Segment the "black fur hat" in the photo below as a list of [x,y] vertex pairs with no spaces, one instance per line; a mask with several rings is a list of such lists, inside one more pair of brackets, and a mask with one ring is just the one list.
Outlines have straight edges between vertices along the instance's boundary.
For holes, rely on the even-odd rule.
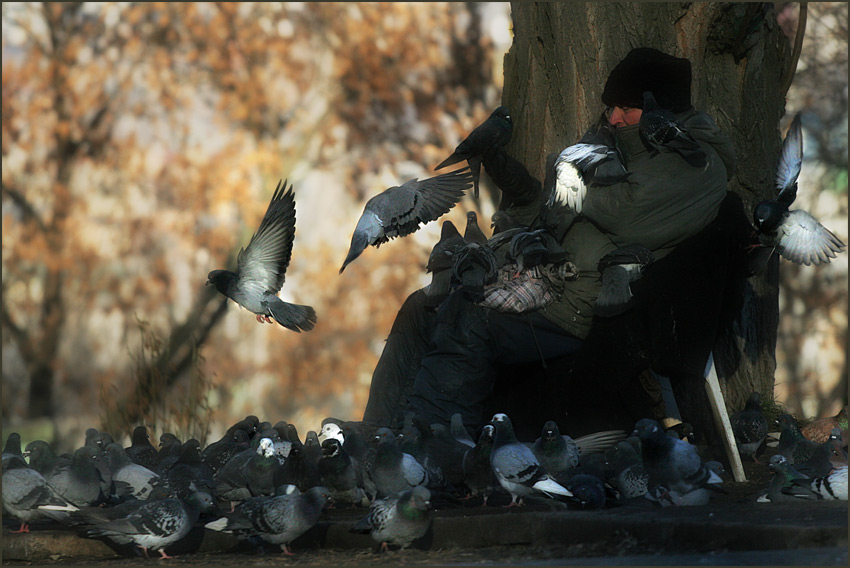
[[682,112],[691,108],[691,65],[688,59],[675,57],[653,48],[642,47],[631,50],[610,73],[601,98],[606,106],[625,106],[635,108],[643,108],[643,91],[651,91],[659,105],[676,113]]

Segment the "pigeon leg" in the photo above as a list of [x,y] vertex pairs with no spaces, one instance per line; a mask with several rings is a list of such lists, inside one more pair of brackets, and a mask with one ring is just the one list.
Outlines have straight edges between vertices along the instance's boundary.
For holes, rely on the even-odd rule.
[[22,522],[18,530],[12,531],[11,532],[12,534],[16,534],[29,533],[30,531],[28,523]]
[[509,504],[504,506],[504,508],[517,507],[523,506],[524,504],[525,503],[521,500],[523,499],[517,500],[517,495],[512,495],[512,499],[510,503]]
[[170,556],[165,553],[164,549],[160,549],[159,551],[161,555],[160,559],[171,559],[175,557],[171,556]]
[[386,541],[384,541],[383,543],[382,541],[379,551],[382,552],[388,552],[389,550],[388,545]]
[[282,552],[283,554],[287,556],[294,556],[294,554],[291,550],[287,544],[283,544],[282,546],[281,544]]
[[268,315],[266,315],[265,318],[266,323],[270,323],[269,324],[273,323],[273,322],[272,318]]
[[257,313],[256,318],[259,323],[264,323],[265,321],[264,317],[262,314],[258,314]]

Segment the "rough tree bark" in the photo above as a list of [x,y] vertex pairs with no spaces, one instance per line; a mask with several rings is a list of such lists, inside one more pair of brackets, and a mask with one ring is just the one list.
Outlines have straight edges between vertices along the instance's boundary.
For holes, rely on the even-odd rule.
[[[708,112],[734,141],[739,164],[729,189],[740,195],[748,212],[761,199],[774,194],[772,178],[781,140],[778,126],[786,105],[781,86],[792,72],[789,42],[777,25],[771,3],[534,3],[512,2],[514,41],[505,59],[503,103],[511,109],[515,127],[509,153],[524,163],[537,178],[543,180],[546,156],[575,142],[604,108],[600,98],[608,73],[633,47],[650,46],[690,60],[693,67],[692,101],[696,108]],[[778,317],[778,270],[775,258],[764,275],[748,279],[744,308],[732,329],[718,338],[714,352],[729,412],[742,408],[747,395],[756,389],[772,401]],[[694,423],[710,420],[704,392],[677,393],[683,415]]]

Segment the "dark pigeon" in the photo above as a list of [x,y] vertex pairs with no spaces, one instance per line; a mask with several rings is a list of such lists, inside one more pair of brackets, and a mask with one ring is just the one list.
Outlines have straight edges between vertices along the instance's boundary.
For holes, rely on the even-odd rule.
[[543,425],[540,437],[535,440],[531,448],[539,463],[548,474],[556,479],[560,479],[571,470],[578,467],[581,455],[578,448],[569,436],[562,436],[557,425],[554,421],[548,421]]
[[464,298],[471,302],[477,302],[483,300],[485,295],[485,286],[494,283],[498,276],[498,268],[496,255],[488,246],[471,242],[454,254],[454,263],[452,269],[453,281],[459,284]]
[[430,306],[437,306],[451,291],[452,269],[455,254],[466,245],[466,241],[460,234],[452,221],[448,220],[443,222],[440,239],[433,247],[426,265],[426,272],[432,274],[431,282],[425,289],[425,293],[428,299],[426,303]]
[[480,245],[484,245],[488,239],[479,226],[477,214],[475,211],[470,211],[466,213],[467,221],[463,238],[466,243],[475,243]]
[[149,498],[160,475],[151,470],[132,461],[120,444],[112,443],[107,446],[107,461],[111,474],[111,478],[119,495],[126,496],[130,495],[138,500],[144,500]]
[[134,428],[131,437],[131,445],[124,450],[133,462],[151,470],[155,469],[157,461],[157,450],[150,442],[150,438],[145,427],[140,425]]
[[280,464],[274,453],[274,444],[270,438],[263,438],[256,449],[250,449],[237,454],[221,468],[215,477],[217,495],[231,501],[241,501],[257,495],[273,495],[277,484],[276,478]]
[[767,421],[761,409],[761,394],[753,391],[749,396],[744,409],[731,417],[731,423],[737,446],[741,456],[752,458],[755,463],[759,463],[758,456],[765,451],[768,431]]
[[318,463],[318,470],[322,486],[326,487],[329,491],[334,503],[348,504],[355,506],[364,506],[368,504],[369,500],[363,488],[362,476],[358,470],[356,464],[344,449],[341,442],[334,438],[327,438],[322,443],[322,456]]
[[101,455],[101,451],[91,446],[84,446],[75,451],[72,461],[68,464],[46,479],[54,488],[61,495],[70,502],[78,507],[87,506],[98,503],[108,496],[103,494],[101,487],[102,476],[94,461]]
[[777,453],[782,454],[788,461],[791,465],[803,463],[810,459],[819,445],[804,437],[796,421],[790,414],[782,413],[777,420],[780,426],[780,437],[779,442],[776,448]]
[[195,492],[186,499],[169,498],[147,502],[124,517],[85,529],[85,535],[90,538],[106,538],[118,544],[134,544],[142,549],[146,556],[148,549],[158,551],[162,558],[170,558],[164,549],[187,535],[199,518],[201,512],[210,511],[214,506],[213,499],[208,493]]
[[598,476],[585,473],[579,473],[571,477],[566,481],[565,486],[574,496],[569,500],[581,509],[599,509],[604,508],[606,501],[606,493],[604,483]]
[[214,475],[210,467],[202,462],[200,452],[200,442],[193,438],[186,441],[180,448],[180,453],[174,463],[165,471],[160,473],[175,496],[185,499],[195,492],[215,493],[215,486]]
[[105,454],[106,450],[105,449],[107,445],[114,442],[113,437],[107,432],[101,432],[94,428],[90,428],[86,430],[85,437],[85,441],[84,445],[98,449]]
[[464,482],[471,492],[471,497],[480,495],[483,499],[482,506],[486,507],[490,495],[500,486],[491,465],[491,458],[495,429],[492,424],[487,424],[482,429],[477,442],[473,448],[468,449],[464,455],[462,463]]
[[16,458],[23,459],[23,453],[21,447],[21,441],[20,434],[16,432],[11,432],[6,440],[2,454],[2,458],[3,470],[5,471],[8,462]]
[[202,453],[202,462],[209,466],[215,475],[234,455],[249,448],[249,438],[248,433],[240,428],[233,430],[222,439],[205,447]]
[[512,424],[508,416],[502,413],[496,413],[491,421],[495,428],[495,434],[493,446],[491,453],[491,465],[501,486],[511,494],[512,500],[508,506],[516,506],[520,504],[517,500],[529,495],[540,493],[549,497],[556,495],[571,497],[572,493],[552,479],[541,466],[531,449],[517,440]]
[[796,198],[797,181],[801,168],[803,156],[801,123],[799,113],[793,120],[783,144],[776,173],[775,183],[779,192],[776,198],[761,201],[752,212],[760,247],[755,248],[750,259],[750,273],[760,273],[774,251],[783,257],[797,264],[807,265],[827,263],[839,253],[845,251],[846,245],[838,237],[818,222],[811,214],[804,210],[788,210]]
[[226,270],[214,270],[209,273],[207,284],[215,286],[217,290],[244,308],[256,314],[259,322],[271,322],[271,317],[282,326],[297,332],[312,330],[316,323],[316,313],[312,307],[284,302],[277,295],[285,280],[285,273],[290,261],[295,231],[295,204],[291,185],[287,191],[285,181],[282,187],[279,183],[258,229],[252,237],[247,247],[240,250],[237,259],[237,273]]
[[632,307],[634,303],[630,284],[640,278],[645,268],[654,261],[654,256],[650,250],[640,245],[630,245],[616,250],[604,256],[598,263],[598,269],[601,275],[602,284],[594,308],[594,314],[601,317],[612,317],[623,313]]
[[452,154],[437,166],[436,171],[464,160],[468,162],[473,178],[474,195],[477,200],[479,196],[479,185],[480,169],[484,153],[490,150],[504,147],[510,142],[512,135],[512,121],[509,110],[505,106],[500,106],[492,112],[489,118],[475,129],[457,146]]
[[802,499],[817,499],[810,487],[811,479],[794,468],[782,454],[775,454],[770,459],[769,468],[775,474],[763,496],[758,498],[757,501],[768,501],[772,502],[795,501]]
[[511,238],[508,258],[517,264],[517,272],[534,268],[540,265],[549,264],[559,264],[565,262],[568,256],[567,252],[546,228],[531,230],[519,230]]
[[313,487],[320,485],[320,475],[318,471],[318,461],[310,456],[310,450],[306,448],[304,444],[298,441],[297,434],[291,444],[290,452],[283,464],[278,470],[274,480],[274,485],[279,486],[283,484],[295,485],[300,491],[304,492]]
[[339,272],[343,272],[347,265],[354,261],[370,245],[376,248],[394,238],[406,236],[416,231],[423,225],[438,218],[450,210],[463,197],[464,191],[470,187],[471,175],[468,169],[464,169],[423,180],[412,179],[399,186],[393,186],[368,200],[354,230],[349,251]]
[[389,428],[378,428],[375,438],[377,445],[375,460],[369,473],[375,485],[378,498],[387,497],[419,485],[427,485],[429,481],[429,476],[425,468],[412,455],[402,452],[393,433]]
[[380,547],[381,551],[387,551],[389,545],[399,546],[402,550],[409,546],[416,540],[424,536],[429,528],[431,520],[430,515],[430,491],[425,487],[420,485],[406,490],[397,495],[390,496],[373,502],[367,515],[358,521],[350,531],[363,534],[370,534],[376,542],[381,543]]
[[707,157],[700,145],[686,129],[679,123],[674,113],[659,106],[651,92],[647,91],[643,93],[643,109],[639,123],[639,135],[653,156],[661,151],[675,151],[689,164],[694,167],[703,168],[707,163]]
[[618,490],[620,499],[627,500],[642,497],[648,492],[648,474],[643,464],[640,456],[633,446],[628,441],[622,441],[617,443],[612,452],[611,463],[613,470],[614,486]]
[[29,465],[41,474],[47,479],[50,478],[61,470],[67,468],[71,462],[70,458],[63,456],[57,456],[50,445],[46,441],[40,440],[35,440],[28,443],[24,449],[26,454],[29,458]]
[[182,451],[182,443],[173,433],[166,432],[160,435],[160,448],[157,457],[157,463],[155,469],[156,472],[161,474],[171,468],[179,458]]
[[266,542],[280,546],[285,555],[293,555],[288,545],[317,524],[329,497],[328,488],[316,486],[303,493],[297,490],[291,493],[282,495],[254,497],[241,504],[231,513],[226,516],[205,525],[207,529],[234,534],[241,538],[256,536]]
[[722,478],[704,464],[695,446],[685,441],[667,435],[657,421],[650,419],[641,419],[636,424],[633,434],[640,438],[643,463],[649,476],[650,489],[657,485],[662,486],[668,491],[683,495],[705,488],[721,490]]

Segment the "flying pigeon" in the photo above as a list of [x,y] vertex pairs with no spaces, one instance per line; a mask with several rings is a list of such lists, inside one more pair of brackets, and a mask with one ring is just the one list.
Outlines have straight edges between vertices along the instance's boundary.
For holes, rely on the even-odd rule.
[[707,157],[700,145],[693,137],[678,121],[672,112],[659,106],[651,92],[647,91],[643,93],[643,108],[639,123],[639,136],[653,156],[661,151],[676,151],[689,164],[694,167],[703,168],[707,163]]
[[237,506],[234,511],[226,516],[205,525],[207,529],[234,534],[242,538],[258,536],[266,542],[280,546],[285,555],[294,555],[288,545],[318,523],[323,509],[328,502],[329,492],[327,488],[320,486],[315,486],[303,493],[296,489],[291,493],[280,495],[254,497]]
[[5,464],[2,476],[2,502],[4,510],[21,522],[20,527],[12,533],[24,533],[29,532],[29,523],[42,517],[43,512],[39,510],[39,506],[48,506],[57,507],[68,512],[77,508],[58,493],[38,471],[27,466],[23,458],[9,458]]
[[649,476],[650,489],[658,485],[682,495],[701,488],[721,490],[722,478],[703,463],[695,446],[683,440],[667,436],[658,422],[651,419],[641,419],[636,424],[633,434],[640,438],[643,463]]
[[456,148],[452,154],[437,166],[435,171],[457,163],[463,160],[467,161],[473,177],[474,196],[477,200],[479,193],[479,185],[480,169],[484,153],[492,149],[506,146],[511,141],[512,131],[512,121],[509,110],[505,106],[500,106],[493,111],[488,119],[472,131]]
[[354,261],[370,245],[376,248],[394,238],[406,236],[416,231],[423,225],[438,218],[450,210],[463,197],[464,191],[470,187],[471,175],[468,168],[422,180],[411,179],[401,185],[389,188],[368,200],[354,230],[349,251],[339,272],[343,272],[347,265]]
[[531,449],[517,440],[510,420],[505,413],[496,413],[491,421],[495,428],[495,433],[491,457],[491,465],[501,486],[511,494],[512,500],[508,506],[517,506],[524,496],[530,495],[538,492],[550,497],[557,495],[572,497],[572,493],[549,477],[538,461]]
[[285,273],[290,261],[295,231],[295,204],[291,185],[288,190],[285,183],[277,185],[269,206],[258,228],[246,248],[241,249],[237,257],[237,273],[226,270],[214,270],[209,273],[207,285],[214,285],[217,290],[244,308],[256,314],[257,321],[271,323],[271,317],[282,326],[297,332],[312,330],[317,321],[315,310],[309,306],[286,303],[277,296],[285,280]]
[[186,499],[172,498],[150,501],[136,509],[125,517],[91,527],[85,530],[85,536],[92,538],[106,538],[118,544],[127,544],[132,543],[141,548],[147,558],[148,549],[159,551],[161,558],[172,558],[165,553],[165,548],[186,536],[197,521],[201,512],[206,512],[214,507],[213,499],[208,493],[195,492]]
[[763,200],[754,209],[753,218],[761,248],[757,248],[751,260],[751,273],[758,273],[774,251],[794,263],[806,265],[827,263],[839,253],[844,251],[846,245],[835,235],[818,222],[811,214],[804,210],[788,210],[796,198],[797,188],[797,179],[801,170],[803,155],[801,122],[799,114],[794,117],[783,144],[776,172],[775,183],[779,193],[775,199]]
[[411,545],[413,541],[424,536],[430,525],[430,491],[425,487],[420,485],[406,490],[396,495],[379,499],[373,502],[366,516],[362,518],[351,528],[351,532],[366,534],[370,534],[375,541],[381,543],[381,551],[387,551],[389,545],[397,545],[403,549]]
[[757,392],[751,392],[743,410],[733,415],[731,419],[731,424],[740,454],[745,457],[751,457],[755,463],[758,463],[758,455],[763,452],[766,447],[766,442],[768,431],[767,421],[761,409],[761,395]]
[[125,449],[126,453],[133,462],[137,464],[152,470],[156,467],[157,459],[157,450],[151,443],[146,427],[141,425],[134,428],[131,437],[131,445]]
[[601,275],[602,285],[593,309],[595,315],[602,317],[611,317],[624,313],[634,304],[630,283],[639,279],[645,268],[654,261],[654,256],[650,250],[640,245],[635,244],[620,248],[604,256],[598,263],[598,269]]

